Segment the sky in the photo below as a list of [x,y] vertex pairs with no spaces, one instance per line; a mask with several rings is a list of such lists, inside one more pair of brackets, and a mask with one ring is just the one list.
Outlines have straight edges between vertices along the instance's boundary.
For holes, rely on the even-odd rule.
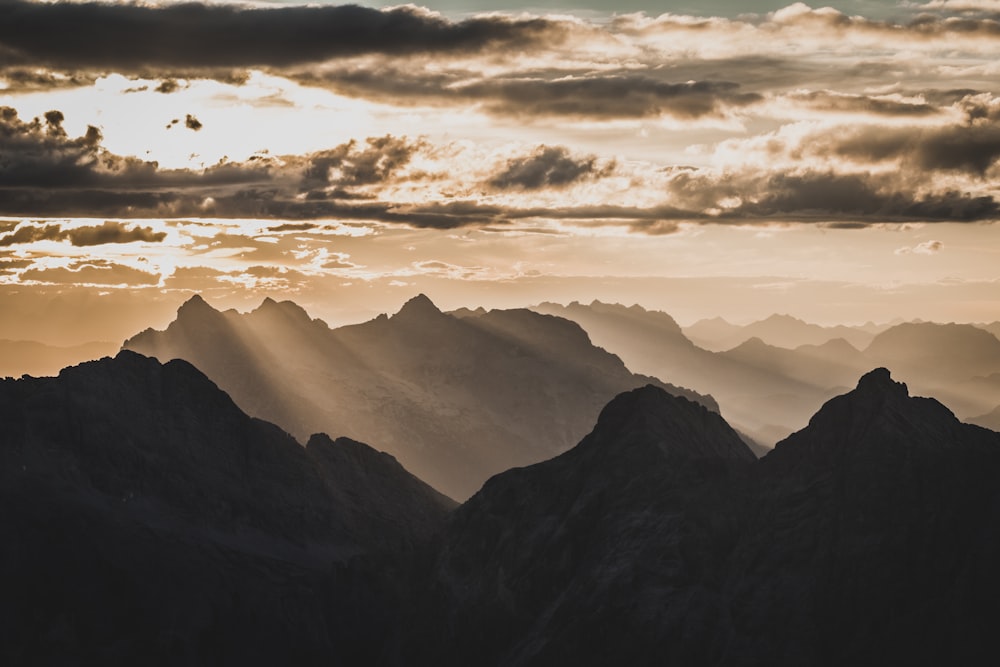
[[846,1],[826,6],[772,2],[442,1],[425,6],[279,2],[109,3],[0,0],[0,337],[65,344],[122,337],[169,321],[178,305],[196,291],[218,307],[250,308],[266,296],[295,300],[333,325],[368,319],[424,291],[442,308],[523,306],[542,301],[615,301],[665,310],[683,323],[717,315],[743,323],[779,311],[824,324],[905,319],[984,322],[1000,320],[1000,89],[1000,0]]

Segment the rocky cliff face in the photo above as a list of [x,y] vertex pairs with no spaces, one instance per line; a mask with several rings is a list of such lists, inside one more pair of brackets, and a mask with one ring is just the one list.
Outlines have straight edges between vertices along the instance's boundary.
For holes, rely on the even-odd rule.
[[354,655],[359,637],[377,626],[365,616],[377,594],[364,588],[363,580],[338,574],[352,555],[405,551],[440,529],[453,503],[403,470],[392,458],[363,444],[315,436],[305,448],[276,426],[245,416],[226,394],[186,361],[165,363],[123,351],[116,357],[66,369],[57,377],[0,381],[0,586],[0,662],[7,664],[285,664],[326,664],[332,657]]
[[919,664],[972,663],[993,651],[991,625],[1000,620],[1000,613],[989,601],[1000,592],[996,561],[1000,554],[1000,435],[959,421],[933,399],[914,398],[882,368],[865,375],[852,392],[829,401],[804,429],[781,443],[773,453],[756,462],[728,426],[716,416],[650,388],[619,396],[605,409],[595,430],[576,448],[551,461],[496,476],[453,516],[430,572],[432,584],[415,595],[418,618],[444,618],[422,626],[403,643],[409,651],[440,664],[542,665],[549,664]]
[[[333,330],[289,302],[266,301],[252,313],[217,312],[197,296],[182,306],[175,321],[163,332],[146,331],[126,342],[125,347],[164,360],[186,358],[219,384],[248,413],[277,423],[301,439],[318,430],[378,444],[410,470],[454,498],[463,499],[475,492],[489,476],[507,469],[544,460],[574,446],[592,425],[602,406],[620,392],[658,380],[631,373],[617,357],[593,345],[578,324],[524,310],[472,313],[460,318],[443,313],[423,294],[409,300],[396,315]],[[716,408],[714,399],[661,383],[665,387]]]

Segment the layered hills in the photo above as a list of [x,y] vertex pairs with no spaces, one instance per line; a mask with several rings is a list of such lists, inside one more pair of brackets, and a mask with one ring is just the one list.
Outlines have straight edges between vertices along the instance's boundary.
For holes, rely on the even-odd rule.
[[[729,349],[715,352],[695,344],[668,314],[632,307],[594,302],[588,305],[573,303],[567,306],[547,303],[535,307],[538,311],[573,319],[587,330],[594,342],[621,356],[631,369],[712,394],[721,403],[723,416],[759,442],[769,446],[804,425],[824,401],[848,388],[866,369],[885,365],[922,394],[936,396],[963,418],[973,419],[1000,405],[1000,342],[990,332],[973,325],[920,322],[896,324],[876,333],[868,326],[868,343],[860,348],[843,338],[826,338],[841,329],[817,327],[792,318],[776,316],[763,321],[754,329],[766,337],[751,337]],[[789,326],[783,339],[824,341],[787,348],[775,344],[782,324]],[[746,334],[752,327],[739,328]]]
[[629,371],[619,357],[593,345],[584,330],[574,322],[521,309],[477,312],[458,317],[443,313],[424,295],[411,299],[393,317],[383,316],[362,324],[331,329],[293,303],[266,300],[253,312],[217,311],[197,295],[184,304],[165,331],[147,330],[126,341],[124,347],[165,361],[179,357],[194,364],[216,382],[249,414],[272,421],[301,439],[318,430],[376,443],[425,481],[454,498],[463,499],[475,492],[488,477],[504,470],[550,458],[574,445],[590,428],[604,404],[620,392],[651,382],[717,409],[714,399]]

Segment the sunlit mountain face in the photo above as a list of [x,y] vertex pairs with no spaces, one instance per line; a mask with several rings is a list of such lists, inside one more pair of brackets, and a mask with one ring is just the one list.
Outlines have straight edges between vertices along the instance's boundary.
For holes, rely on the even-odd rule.
[[0,7],[0,337],[63,346],[121,340],[147,325],[163,326],[193,291],[222,305],[243,307],[283,294],[333,324],[360,323],[424,291],[443,309],[600,299],[665,310],[685,324],[717,315],[745,323],[780,311],[826,326],[920,318],[938,321],[992,322],[998,306],[997,242],[1000,91],[996,89],[1000,4],[991,1],[841,2],[829,6],[771,3],[473,3],[394,7],[289,3],[109,3],[6,1]]

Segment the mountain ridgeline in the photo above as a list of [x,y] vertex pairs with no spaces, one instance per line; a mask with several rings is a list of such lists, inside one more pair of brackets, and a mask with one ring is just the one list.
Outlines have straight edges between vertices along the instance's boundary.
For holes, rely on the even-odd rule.
[[593,432],[574,449],[550,461],[499,475],[453,514],[433,562],[413,595],[414,616],[401,653],[425,664],[539,665],[568,664],[798,665],[987,664],[997,658],[992,634],[1000,614],[993,601],[1000,592],[1000,484],[1000,434],[961,423],[937,401],[913,397],[882,368],[864,375],[855,389],[826,403],[807,425],[758,462],[719,416],[650,386],[619,396],[604,410]]
[[866,373],[851,391],[827,401],[803,428],[759,460],[718,413],[652,383],[618,394],[600,412],[592,431],[573,448],[549,460],[497,474],[460,507],[408,473],[393,457],[351,440],[314,434],[304,446],[275,425],[249,417],[211,381],[186,361],[161,362],[124,350],[115,357],[63,370],[58,377],[0,380],[0,524],[5,534],[0,546],[0,664],[309,665],[778,665],[993,664],[1000,589],[1000,434],[961,422],[935,399],[915,398],[883,368]]
[[373,443],[398,458],[407,469],[453,498],[466,499],[492,474],[549,458],[571,447],[587,432],[602,408],[615,394],[652,382],[718,410],[713,398],[631,373],[617,356],[593,345],[584,330],[574,322],[525,310],[490,311],[460,318],[443,313],[423,294],[410,300],[392,317],[381,316],[363,324],[331,329],[292,302],[267,300],[252,313],[218,312],[197,295],[181,306],[176,319],[163,331],[146,330],[127,341],[123,347],[165,361],[179,357],[194,364],[234,398],[247,413],[275,423],[302,439],[315,432],[326,432]]
[[[828,399],[847,390],[864,371],[879,366],[887,367],[922,394],[935,396],[965,419],[992,425],[988,413],[1000,406],[1000,341],[984,326],[919,322],[853,327],[819,327],[788,316],[774,316],[741,328],[719,320],[704,320],[684,330],[666,313],[594,301],[589,306],[575,302],[565,306],[545,302],[533,308],[539,312],[565,317],[579,323],[597,344],[619,355],[630,369],[714,395],[728,420],[759,443],[769,446],[805,425],[809,417]],[[733,346],[721,348],[719,341],[729,341]]]
[[0,542],[0,664],[324,664],[341,653],[345,636],[368,631],[353,624],[355,579],[344,583],[334,574],[351,556],[408,550],[442,528],[454,503],[405,471],[392,457],[357,442],[314,435],[304,447],[277,426],[248,417],[216,386],[189,363],[177,359],[166,364],[123,350],[118,356],[63,370],[58,377],[0,381],[0,516],[4,537]]

